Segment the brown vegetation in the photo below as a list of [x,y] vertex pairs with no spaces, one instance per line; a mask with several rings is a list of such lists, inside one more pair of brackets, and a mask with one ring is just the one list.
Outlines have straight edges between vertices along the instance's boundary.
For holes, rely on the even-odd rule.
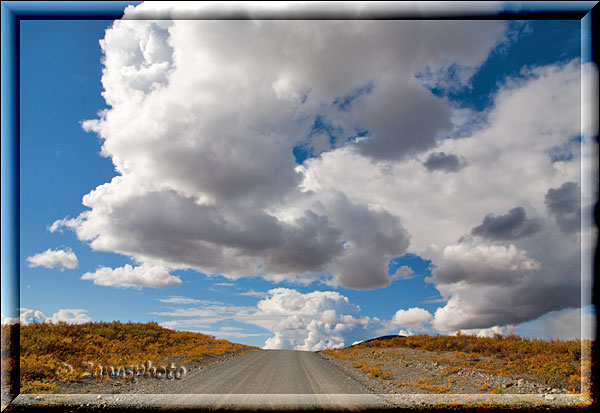
[[[191,332],[176,331],[164,328],[153,322],[144,324],[140,323],[103,322],[76,325],[61,323],[37,323],[27,326],[21,326],[20,349],[21,392],[53,392],[58,390],[56,383],[77,380],[98,366],[112,366],[116,369],[134,365],[139,366],[150,361],[156,366],[173,362],[182,363],[194,363],[211,356],[216,356],[248,350],[256,348],[221,340],[217,340],[212,336]],[[2,354],[4,360],[6,352],[3,347]],[[2,325],[3,330],[9,326]]]
[[[492,338],[470,336],[459,333],[455,336],[440,336],[418,335],[406,337],[398,337],[387,340],[373,340],[342,349],[330,349],[322,351],[328,355],[346,360],[355,360],[368,349],[373,349],[373,357],[378,357],[377,348],[406,348],[436,352],[440,354],[439,362],[449,366],[441,370],[440,379],[423,378],[418,384],[420,388],[445,392],[449,386],[441,379],[451,375],[461,368],[502,376],[518,377],[529,374],[542,380],[550,387],[563,388],[573,392],[581,392],[582,364],[585,372],[590,370],[590,357],[584,357],[582,362],[582,351],[588,354],[592,344],[590,340],[574,340],[570,341],[531,339],[515,335],[505,336],[497,335]],[[371,367],[363,361],[356,361],[354,366],[364,372],[371,372]],[[400,358],[391,362],[409,365],[407,360]],[[584,392],[589,386],[589,378],[584,376]],[[370,373],[371,377],[379,377],[381,375]],[[489,362],[490,358],[496,361],[493,364]],[[479,390],[488,390],[487,386]]]

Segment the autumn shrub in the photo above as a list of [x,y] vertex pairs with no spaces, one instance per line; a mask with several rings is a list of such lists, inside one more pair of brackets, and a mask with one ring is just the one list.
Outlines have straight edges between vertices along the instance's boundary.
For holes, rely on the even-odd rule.
[[385,380],[388,380],[392,378],[393,377],[393,373],[389,371],[384,371],[381,377],[381,378]]
[[445,393],[449,391],[451,387],[450,383],[441,384],[438,377],[419,377],[416,382],[416,386],[422,389],[427,390],[434,393]]
[[489,389],[490,387],[488,383],[485,383],[481,384],[478,388],[479,391],[485,391]]
[[[361,343],[342,350],[337,350],[337,357],[341,358],[360,351],[371,350],[374,358],[378,348],[407,348],[437,352],[452,352],[457,365],[464,368],[485,370],[490,373],[510,376],[524,372],[535,375],[552,387],[562,388],[574,392],[581,391],[582,348],[589,353],[592,342],[588,340],[544,340],[513,335],[504,336],[497,334],[492,337],[480,337],[459,333],[455,336],[440,336],[416,335],[405,337],[397,337],[387,340],[375,340]],[[500,363],[492,367],[480,359],[483,357],[492,357]],[[591,365],[587,357],[582,361],[586,371],[591,369]],[[443,370],[442,375],[452,374],[452,370]],[[588,385],[588,380],[584,375],[584,384]]]
[[445,367],[440,373],[441,376],[445,377],[453,374],[459,371],[460,370],[459,367],[453,366],[449,366],[451,367]]
[[166,364],[176,361],[181,364],[199,361],[208,356],[239,352],[256,348],[234,343],[224,340],[217,340],[212,336],[191,332],[176,331],[164,328],[153,322],[147,323],[136,323],[106,322],[73,325],[60,322],[56,324],[50,323],[35,323],[28,326],[21,326],[20,347],[21,392],[50,392],[58,390],[55,382],[77,380],[86,372],[94,371],[95,366],[112,366],[116,369],[141,365],[150,361],[155,365]]
[[378,367],[373,367],[375,368],[371,368],[369,372],[369,377],[372,378],[381,377],[383,374],[382,369]]
[[366,363],[364,362],[355,362],[354,364],[353,362],[353,367],[356,368],[361,368],[361,369],[365,367],[366,365]]

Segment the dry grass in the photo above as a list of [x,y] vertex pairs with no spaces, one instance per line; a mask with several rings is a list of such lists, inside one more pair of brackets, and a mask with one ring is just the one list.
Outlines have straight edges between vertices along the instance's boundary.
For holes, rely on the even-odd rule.
[[[182,364],[199,361],[208,356],[215,356],[252,349],[254,348],[230,342],[199,333],[175,331],[161,327],[155,323],[131,323],[111,322],[109,323],[88,323],[79,325],[43,323],[37,323],[27,326],[21,326],[20,347],[21,392],[54,392],[58,390],[57,381],[67,382],[79,379],[83,373],[90,370],[89,361],[95,366],[112,366],[116,369],[145,363],[151,360],[154,365],[167,364],[175,360]],[[3,358],[7,352],[2,348]],[[9,326],[2,325],[3,330]],[[72,371],[67,364],[73,367]]]
[[427,390],[434,393],[444,393],[448,392],[452,385],[449,383],[442,384],[440,378],[436,377],[422,377],[417,380],[417,387]]
[[[369,350],[371,358],[376,359],[381,355],[379,348],[408,348],[442,353],[453,352],[452,360],[443,359],[444,363],[450,361],[453,366],[445,368],[442,372],[443,377],[451,375],[460,368],[482,371],[496,375],[519,377],[524,374],[532,374],[541,379],[551,387],[563,388],[573,392],[581,392],[581,381],[582,351],[589,352],[593,343],[589,340],[572,340],[568,341],[531,339],[515,335],[505,336],[498,335],[488,338],[464,335],[459,333],[455,336],[440,336],[418,335],[406,337],[399,337],[388,340],[364,342],[348,348],[325,350],[324,352],[334,357],[347,359],[358,355],[360,350]],[[591,368],[589,358],[584,357],[584,367]],[[584,392],[590,381],[584,376]],[[492,366],[488,361],[490,357],[498,362]],[[421,383],[421,386],[435,386],[430,383]],[[406,365],[405,359],[395,361]]]

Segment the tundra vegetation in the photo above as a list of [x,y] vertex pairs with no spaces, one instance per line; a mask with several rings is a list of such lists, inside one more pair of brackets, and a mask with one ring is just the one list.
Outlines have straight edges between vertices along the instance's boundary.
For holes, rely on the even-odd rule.
[[[394,364],[410,365],[410,361],[401,356],[391,356],[389,351],[384,353],[382,349],[397,349],[406,348],[437,353],[434,358],[440,365],[440,370],[435,377],[423,377],[416,381],[416,386],[423,389],[440,393],[448,392],[452,387],[447,384],[453,381],[448,377],[463,369],[470,371],[510,377],[522,377],[526,375],[542,380],[548,387],[563,389],[575,393],[588,392],[590,387],[591,355],[592,340],[573,340],[567,341],[526,338],[515,335],[503,336],[498,334],[493,337],[478,337],[459,333],[455,336],[442,336],[416,335],[405,337],[396,337],[386,340],[374,340],[339,349],[328,349],[323,351],[326,355],[351,362],[353,367],[366,374],[372,379],[392,380],[399,387],[407,386],[407,382],[401,377],[393,377],[391,372],[385,372],[385,366]],[[478,390],[497,393],[502,391],[483,385]]]
[[[192,365],[207,359],[234,353],[258,349],[253,347],[216,339],[212,336],[194,332],[176,331],[161,327],[156,322],[142,323],[124,323],[116,322],[93,322],[76,325],[64,323],[38,323],[20,326],[20,379],[21,393],[50,393],[59,391],[59,382],[81,381],[87,376],[95,380],[110,380],[115,378],[100,375],[98,366],[104,366],[104,373],[109,365],[118,371],[131,366],[148,366],[149,361],[158,369],[163,365],[170,366],[174,363],[179,366]],[[2,364],[8,366],[11,361],[8,352],[8,345],[3,340],[2,353]],[[8,330],[15,326],[2,324],[2,336],[10,334]],[[118,380],[132,380],[138,377],[123,375]]]

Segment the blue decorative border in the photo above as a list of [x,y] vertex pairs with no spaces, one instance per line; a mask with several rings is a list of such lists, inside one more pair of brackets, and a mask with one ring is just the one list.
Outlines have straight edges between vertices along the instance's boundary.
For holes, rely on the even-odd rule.
[[[127,5],[141,3],[122,1],[2,1],[1,6],[1,128],[1,253],[0,258],[2,313],[3,317],[19,317],[19,253],[20,186],[19,103],[19,31],[20,21],[30,19],[77,20],[113,20],[121,18]],[[275,11],[267,10],[240,11],[223,5],[221,10],[216,6],[201,15],[202,19],[432,19],[440,20],[455,19],[517,20],[532,19],[581,20],[581,50],[582,62],[592,62],[598,64],[598,57],[595,53],[598,13],[597,1],[512,1],[497,3],[500,7],[495,13],[480,6],[486,2],[452,2],[438,3],[435,9],[416,5],[410,9],[400,7],[394,2],[379,2],[368,4],[358,4],[354,2],[338,2],[295,3],[288,9]],[[170,18],[159,13],[149,13],[144,18]],[[600,288],[594,283],[594,304]],[[598,206],[594,217],[598,225]],[[593,269],[593,276],[598,268],[596,263]],[[598,93],[597,89],[593,94],[597,101]],[[176,14],[174,18],[183,18]]]

